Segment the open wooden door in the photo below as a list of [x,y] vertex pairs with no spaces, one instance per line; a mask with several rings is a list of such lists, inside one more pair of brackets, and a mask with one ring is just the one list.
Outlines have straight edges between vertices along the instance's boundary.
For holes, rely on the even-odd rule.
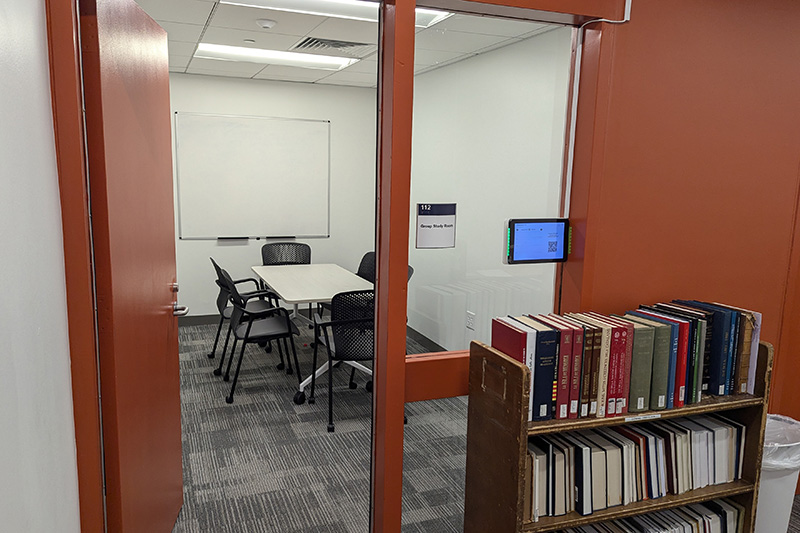
[[171,532],[182,503],[182,476],[177,317],[173,315],[176,283],[167,34],[131,0],[79,0],[89,178],[96,285],[100,378],[107,507],[107,530],[117,532]]

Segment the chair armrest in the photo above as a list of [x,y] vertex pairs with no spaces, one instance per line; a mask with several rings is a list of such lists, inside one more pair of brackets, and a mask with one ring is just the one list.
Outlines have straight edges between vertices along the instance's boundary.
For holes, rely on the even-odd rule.
[[254,278],[241,278],[243,279],[233,280],[233,283],[237,285],[243,283],[250,282],[254,283],[255,286],[258,291],[259,286],[260,286],[258,281]]
[[265,298],[269,300],[273,307],[277,307],[278,296],[274,292],[267,290],[260,290],[256,291],[253,291],[246,293],[240,295],[246,303],[248,301],[254,298]]

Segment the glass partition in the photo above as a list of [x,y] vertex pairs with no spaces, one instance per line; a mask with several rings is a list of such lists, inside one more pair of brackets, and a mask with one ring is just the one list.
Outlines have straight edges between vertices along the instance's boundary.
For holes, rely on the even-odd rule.
[[[546,313],[554,310],[556,263],[506,264],[508,219],[558,217],[560,213],[572,53],[573,28],[455,13],[433,27],[416,33],[409,253],[409,262],[415,271],[408,285],[408,353],[465,350],[473,338],[489,343],[491,317],[529,313]],[[467,397],[456,397],[405,404],[408,418],[404,442],[403,531],[462,531],[466,442]]]

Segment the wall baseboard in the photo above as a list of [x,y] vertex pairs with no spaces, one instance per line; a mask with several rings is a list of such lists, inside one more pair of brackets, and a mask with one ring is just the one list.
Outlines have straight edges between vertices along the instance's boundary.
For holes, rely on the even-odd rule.
[[184,326],[209,325],[211,324],[215,325],[219,323],[219,313],[214,315],[200,315],[179,317],[178,323],[179,327]]

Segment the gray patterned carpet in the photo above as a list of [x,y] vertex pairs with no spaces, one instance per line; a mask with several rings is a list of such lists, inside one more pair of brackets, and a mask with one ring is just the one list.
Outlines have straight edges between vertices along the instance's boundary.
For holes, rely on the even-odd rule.
[[[230,385],[211,373],[219,360],[206,358],[217,326],[184,326],[180,328],[180,354],[184,480],[184,504],[173,533],[303,532],[360,533],[368,532],[371,397],[364,387],[365,377],[357,375],[358,389],[348,389],[349,370],[340,369],[334,373],[334,434],[327,433],[327,376],[318,387],[316,404],[297,406],[291,401],[297,385],[296,376],[276,370],[277,353],[266,354],[255,346],[247,348],[233,405],[224,402]],[[408,404],[404,459],[403,532],[458,532],[463,530],[463,492],[465,459],[466,397]],[[303,327],[296,344],[304,377],[311,368],[311,332]],[[414,341],[409,341],[409,354],[427,351]]]

